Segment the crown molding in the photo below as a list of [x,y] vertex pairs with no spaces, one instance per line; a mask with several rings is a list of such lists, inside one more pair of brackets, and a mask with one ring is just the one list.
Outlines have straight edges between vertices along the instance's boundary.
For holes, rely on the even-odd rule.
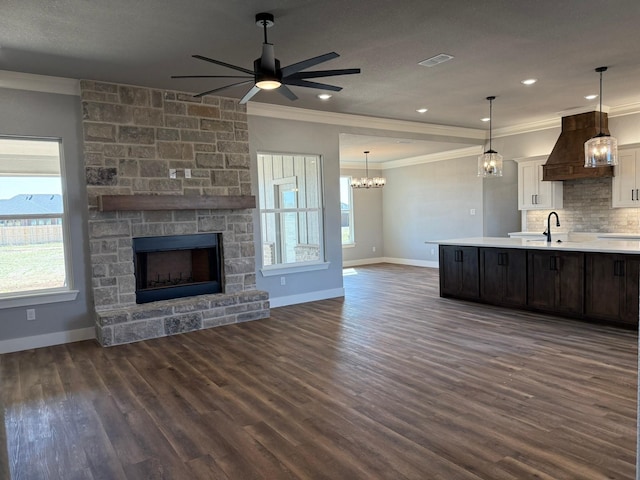
[[[594,106],[584,107],[558,112],[556,117],[544,120],[495,129],[493,131],[494,138],[527,133],[553,128],[561,128],[561,117],[594,111],[599,111],[599,104]],[[640,102],[636,102],[614,107],[609,107],[603,104],[602,111],[608,114],[608,118],[612,118],[622,116],[636,114],[640,113]]]
[[429,135],[433,135],[480,140],[484,140],[486,136],[485,130],[424,123],[340,113],[328,112],[254,102],[248,102],[247,107],[247,113],[251,116],[258,116],[282,119],[361,128],[368,128],[391,131],[406,132]]
[[0,70],[0,88],[15,89],[68,95],[79,96],[80,92],[79,80],[67,78],[41,75],[26,73]]
[[[369,170],[386,170],[396,168],[436,162],[480,155],[484,149],[482,145],[475,146],[423,155],[396,160],[373,164],[369,162]],[[340,162],[340,168],[348,168],[363,169],[364,165],[360,162]]]

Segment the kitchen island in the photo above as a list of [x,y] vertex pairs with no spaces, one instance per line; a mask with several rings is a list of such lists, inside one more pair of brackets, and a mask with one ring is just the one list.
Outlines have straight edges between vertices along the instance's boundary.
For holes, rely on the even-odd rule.
[[631,328],[638,328],[640,288],[640,240],[622,240],[602,239],[580,242],[549,242],[522,238],[477,237],[439,241],[440,296],[464,299],[508,307],[539,311],[577,319],[608,322]]

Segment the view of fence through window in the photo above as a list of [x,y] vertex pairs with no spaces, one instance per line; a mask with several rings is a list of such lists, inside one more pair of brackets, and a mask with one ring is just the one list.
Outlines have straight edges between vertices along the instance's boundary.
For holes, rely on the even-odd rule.
[[60,142],[55,140],[39,140],[8,138],[0,138],[0,297],[40,290],[66,287],[66,275],[63,224],[64,216],[60,167]]

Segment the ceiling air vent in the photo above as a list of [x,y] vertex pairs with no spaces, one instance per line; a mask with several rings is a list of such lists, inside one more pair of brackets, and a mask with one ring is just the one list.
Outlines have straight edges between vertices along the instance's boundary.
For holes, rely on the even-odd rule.
[[453,56],[446,54],[442,53],[435,56],[419,62],[419,66],[420,65],[427,67],[432,67],[441,63],[445,62],[454,58]]

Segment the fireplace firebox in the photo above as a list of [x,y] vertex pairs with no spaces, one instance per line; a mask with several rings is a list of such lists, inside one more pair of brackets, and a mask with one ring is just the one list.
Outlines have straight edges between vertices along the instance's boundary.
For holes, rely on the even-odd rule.
[[162,300],[223,292],[223,262],[221,233],[208,234],[179,235],[169,236],[145,237],[133,238],[134,263],[136,283],[136,303],[145,303]]

